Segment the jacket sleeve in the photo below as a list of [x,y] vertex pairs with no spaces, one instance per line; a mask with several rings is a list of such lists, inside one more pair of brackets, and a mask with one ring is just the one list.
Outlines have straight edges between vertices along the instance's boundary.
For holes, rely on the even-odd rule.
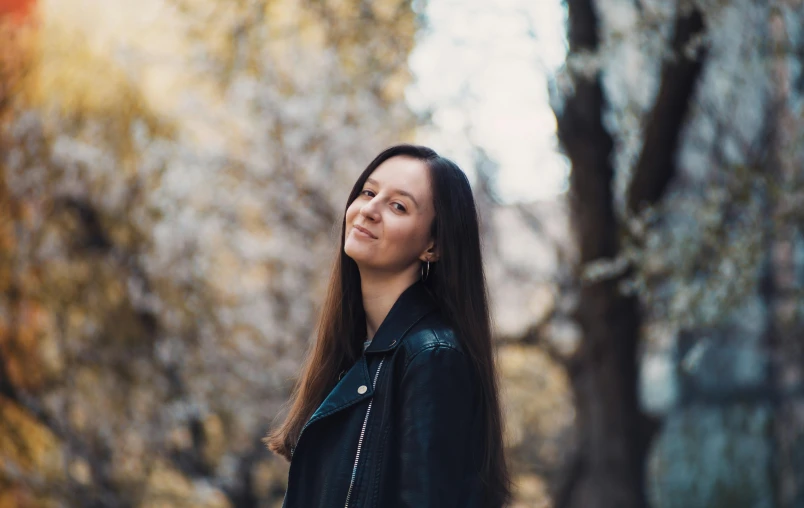
[[469,437],[473,407],[473,393],[469,368],[469,359],[460,351],[449,346],[438,345],[428,347],[414,355],[407,365],[401,382],[400,445],[399,506],[406,508],[445,508],[456,507],[459,499],[470,447]]

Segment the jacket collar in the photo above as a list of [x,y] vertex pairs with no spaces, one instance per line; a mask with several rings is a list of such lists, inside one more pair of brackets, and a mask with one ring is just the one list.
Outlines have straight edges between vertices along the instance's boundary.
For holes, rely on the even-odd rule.
[[401,294],[378,329],[371,343],[360,358],[336,385],[320,405],[305,426],[372,396],[374,392],[373,377],[368,368],[366,354],[387,352],[396,348],[410,328],[424,316],[436,308],[436,304],[422,282],[417,281]]
[[436,308],[436,304],[423,282],[417,281],[400,295],[383,321],[365,352],[366,354],[387,352],[397,347],[409,329],[424,316]]

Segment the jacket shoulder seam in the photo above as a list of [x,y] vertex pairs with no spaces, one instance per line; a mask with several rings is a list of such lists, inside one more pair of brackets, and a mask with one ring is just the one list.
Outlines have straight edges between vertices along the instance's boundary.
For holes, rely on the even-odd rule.
[[462,355],[465,353],[459,349],[451,344],[444,342],[439,341],[425,345],[409,356],[406,360],[404,366],[404,370],[406,371],[411,362],[420,354],[426,351],[434,349],[439,348],[449,349],[457,352]]

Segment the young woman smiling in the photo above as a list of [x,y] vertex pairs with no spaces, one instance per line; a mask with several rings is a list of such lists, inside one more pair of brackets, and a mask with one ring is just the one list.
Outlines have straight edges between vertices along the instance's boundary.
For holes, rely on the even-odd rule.
[[497,508],[510,503],[511,483],[503,449],[502,422],[475,203],[466,176],[454,163],[425,147],[399,144],[380,153],[361,174],[348,197],[342,228],[341,243],[318,326],[316,339],[310,347],[290,401],[290,409],[283,423],[265,438],[270,449],[291,462],[283,508],[329,508],[341,506],[367,508]]

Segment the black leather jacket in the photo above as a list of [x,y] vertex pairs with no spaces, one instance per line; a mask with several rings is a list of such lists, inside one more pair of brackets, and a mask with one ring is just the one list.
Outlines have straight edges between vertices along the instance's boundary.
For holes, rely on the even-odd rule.
[[338,507],[371,508],[481,508],[482,485],[478,477],[481,437],[478,391],[474,371],[452,329],[446,325],[424,285],[418,281],[401,295],[381,325],[364,354],[342,377],[305,425],[293,451],[283,508],[333,508]]

